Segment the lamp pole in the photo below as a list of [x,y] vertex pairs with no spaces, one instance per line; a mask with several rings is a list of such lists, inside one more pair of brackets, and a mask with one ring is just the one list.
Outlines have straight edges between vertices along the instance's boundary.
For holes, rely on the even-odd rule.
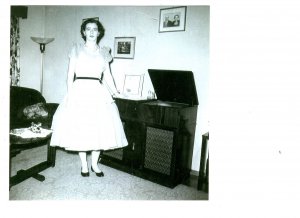
[[41,65],[40,76],[40,91],[42,95],[43,93],[43,80],[44,72],[43,74],[44,62],[44,55],[46,44],[50,43],[50,42],[54,41],[54,38],[47,38],[35,37],[31,37],[32,40],[40,45],[41,59],[41,63],[40,67]]

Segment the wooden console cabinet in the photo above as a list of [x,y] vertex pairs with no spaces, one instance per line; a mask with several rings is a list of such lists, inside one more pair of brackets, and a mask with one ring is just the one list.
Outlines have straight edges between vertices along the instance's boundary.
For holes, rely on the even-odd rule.
[[[182,182],[185,179],[189,177],[191,166],[196,123],[197,109],[198,104],[192,72],[188,71],[180,71],[148,70],[156,92],[158,100],[139,100],[115,99],[120,113],[120,115],[129,144],[126,148],[110,151],[103,152],[101,156],[101,163],[124,171],[171,188]],[[165,77],[173,84],[166,85],[165,88],[158,84],[156,78],[158,74],[164,76],[159,78],[161,82]],[[170,92],[174,89],[179,90],[181,93],[169,93],[165,94],[166,91]],[[184,83],[182,89],[178,89],[176,82],[179,83]],[[172,81],[171,76],[178,77]],[[172,96],[166,100],[165,96]],[[189,84],[189,87],[185,87],[185,84]],[[183,96],[181,91],[185,92]]]
[[100,162],[106,165],[111,166],[132,174],[135,174],[136,170],[142,169],[143,147],[143,141],[145,137],[144,133],[145,126],[141,119],[141,112],[140,106],[145,100],[136,101],[138,100],[120,99],[116,98],[115,100],[119,110],[120,115],[129,145],[123,149],[119,149],[110,151],[104,151],[101,156],[101,160]]

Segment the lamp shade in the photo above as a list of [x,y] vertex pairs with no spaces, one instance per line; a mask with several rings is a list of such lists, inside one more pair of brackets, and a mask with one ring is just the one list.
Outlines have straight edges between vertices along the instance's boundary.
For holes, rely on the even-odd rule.
[[55,38],[47,38],[35,37],[31,37],[32,40],[37,43],[42,44],[47,44],[55,40],[53,39]]

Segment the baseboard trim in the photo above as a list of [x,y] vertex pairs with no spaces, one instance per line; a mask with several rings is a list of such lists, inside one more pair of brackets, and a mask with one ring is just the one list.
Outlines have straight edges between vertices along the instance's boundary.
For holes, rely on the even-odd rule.
[[193,170],[191,170],[190,173],[190,175],[199,176],[199,171]]

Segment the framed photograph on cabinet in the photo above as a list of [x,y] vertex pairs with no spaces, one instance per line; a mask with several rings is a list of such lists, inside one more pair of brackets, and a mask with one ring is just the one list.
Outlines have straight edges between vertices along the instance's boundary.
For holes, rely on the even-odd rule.
[[144,77],[144,75],[125,75],[123,91],[123,94],[127,97],[141,97],[142,93]]
[[185,31],[186,19],[186,11],[187,7],[185,6],[180,6],[182,7],[177,7],[161,9],[160,11],[159,26],[159,32],[166,32],[181,31]]
[[134,58],[135,48],[135,44],[136,38],[134,37],[115,37],[114,48],[114,57],[117,58],[123,58],[132,59]]

